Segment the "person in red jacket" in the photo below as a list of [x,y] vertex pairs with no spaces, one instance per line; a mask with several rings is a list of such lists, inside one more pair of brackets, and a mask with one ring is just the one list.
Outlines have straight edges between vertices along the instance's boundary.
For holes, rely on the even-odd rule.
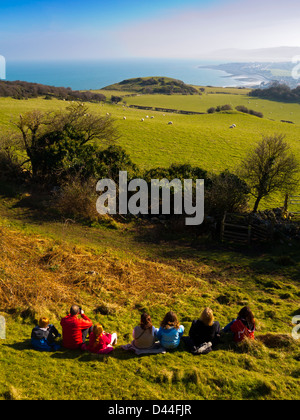
[[[62,327],[63,347],[70,349],[76,349],[81,348],[81,346],[85,341],[88,333],[91,332],[91,328],[93,324],[91,320],[85,315],[83,311],[80,307],[76,305],[72,305],[70,310],[70,314],[63,318],[62,318],[60,323]],[[81,318],[78,318],[80,314]]]
[[237,318],[225,327],[223,329],[224,333],[230,331],[234,334],[234,342],[241,342],[245,338],[254,339],[255,325],[255,321],[254,316],[252,312],[248,306],[244,306],[240,311]]

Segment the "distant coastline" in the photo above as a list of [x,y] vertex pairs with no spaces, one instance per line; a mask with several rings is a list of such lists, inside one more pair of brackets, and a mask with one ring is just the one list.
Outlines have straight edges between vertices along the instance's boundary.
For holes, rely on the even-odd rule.
[[297,87],[298,82],[291,77],[292,67],[293,65],[289,62],[250,62],[248,63],[244,62],[240,63],[234,62],[205,66],[201,66],[198,68],[204,69],[219,70],[228,73],[222,77],[232,79],[236,81],[238,85],[242,84],[245,87],[258,87],[263,86],[265,87],[276,81],[282,83],[286,84],[293,88]]
[[59,87],[69,87],[74,90],[96,90],[121,81],[127,79],[139,77],[168,77],[180,80],[187,84],[202,86],[231,87],[245,87],[245,80],[236,78],[239,74],[235,75],[231,72],[218,67],[218,65],[222,65],[222,61],[216,61],[169,59],[116,59],[114,60],[71,61],[7,62],[7,76],[6,80],[11,81],[21,80],[23,81]]

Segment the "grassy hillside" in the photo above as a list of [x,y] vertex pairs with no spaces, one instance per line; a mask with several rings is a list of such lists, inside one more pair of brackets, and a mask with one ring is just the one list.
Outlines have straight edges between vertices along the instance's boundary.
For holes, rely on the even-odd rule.
[[[300,157],[300,109],[298,104],[285,104],[269,101],[252,99],[247,96],[245,90],[239,89],[206,88],[207,92],[203,95],[143,95],[132,97],[123,97],[128,105],[96,104],[89,104],[91,111],[104,114],[109,113],[116,121],[119,133],[118,143],[125,148],[133,161],[140,167],[146,169],[161,166],[168,166],[174,163],[190,163],[212,172],[219,172],[225,169],[235,170],[249,150],[265,135],[283,133],[296,155]],[[63,109],[68,105],[67,101],[32,99],[25,101],[20,101],[8,98],[0,98],[0,123],[3,129],[10,127],[10,121],[16,119],[21,112],[38,108],[43,111],[58,109]],[[238,105],[244,105],[251,109],[264,112],[265,117],[261,119],[254,116],[233,111],[213,114],[195,115],[182,115],[175,113],[148,111],[132,108],[128,108],[130,104],[205,112],[211,106],[223,105],[229,103],[234,108]],[[282,197],[277,195],[262,203],[262,207],[282,205]],[[295,124],[282,123],[281,120],[293,120]],[[229,128],[234,122],[237,127],[233,130]],[[168,125],[169,121],[173,121],[173,125]]]
[[[163,241],[164,233],[160,227],[160,243],[154,242],[155,232],[134,233],[121,227],[117,230],[98,229],[57,223],[31,223],[26,208],[15,210],[15,201],[6,198],[1,208],[0,266],[1,296],[1,307],[7,323],[6,340],[1,342],[0,399],[235,399],[299,399],[299,344],[291,339],[292,317],[299,312],[298,276],[300,261],[299,248],[288,249],[291,265],[283,265],[281,257],[287,252],[282,248],[261,251],[237,250],[217,246],[204,246],[202,241]],[[224,336],[220,345],[209,355],[196,357],[188,354],[182,342],[178,350],[166,354],[138,357],[124,351],[118,346],[130,342],[133,327],[137,324],[142,311],[146,310],[151,314],[154,324],[158,326],[165,312],[171,309],[177,312],[187,334],[192,320],[209,304],[222,326],[229,322],[244,304],[251,305],[257,320],[257,341],[240,346],[234,345],[229,337]],[[61,350],[50,354],[38,353],[31,349],[29,340],[35,317],[47,314],[59,328],[59,320],[73,301],[79,302],[94,322],[101,322],[107,331],[117,331],[119,339],[117,347],[111,356],[96,356],[78,351]],[[74,388],[74,377],[80,386]]]
[[[18,193],[5,184],[0,186],[0,314],[6,319],[6,340],[0,340],[0,399],[296,399],[300,397],[299,377],[300,343],[291,338],[293,316],[299,314],[299,282],[300,254],[299,243],[284,244],[275,242],[266,247],[246,248],[222,244],[208,236],[188,231],[183,235],[178,226],[165,224],[149,225],[145,222],[104,224],[94,227],[83,226],[72,221],[46,217],[41,210],[42,196],[35,197],[30,193]],[[119,133],[118,143],[124,147],[136,164],[145,169],[177,163],[191,163],[209,171],[219,172],[227,168],[234,170],[250,148],[266,134],[284,133],[295,154],[300,157],[300,106],[261,100],[254,101],[241,89],[206,88],[204,95],[145,95],[126,97],[127,91],[122,93],[127,104],[144,105],[204,112],[211,106],[227,104],[243,105],[264,113],[263,119],[233,111],[213,114],[193,115],[141,110],[118,104],[89,104],[92,112],[111,115],[115,120]],[[210,306],[222,327],[234,318],[242,306],[251,305],[257,321],[256,341],[237,346],[225,335],[216,350],[205,356],[196,357],[188,354],[182,342],[178,350],[162,355],[137,357],[122,350],[119,346],[130,342],[133,327],[138,324],[141,311],[149,311],[156,327],[170,308],[177,313],[187,335],[192,320],[198,317],[204,307]],[[80,303],[91,320],[101,322],[107,331],[118,333],[118,345],[111,356],[96,356],[76,351],[61,350],[47,354],[36,352],[30,348],[30,334],[37,316],[47,315],[60,330],[59,320],[74,302]],[[37,99],[21,100],[0,97],[0,130],[8,130],[21,113],[35,109],[44,111],[63,110],[69,103],[65,101]],[[282,197],[274,196],[262,206],[282,205]],[[293,120],[295,124],[281,123],[280,119]],[[236,129],[229,128],[235,122]]]
[[140,94],[159,94],[157,93],[166,94],[180,94],[191,95],[199,93],[198,89],[179,80],[163,77],[146,77],[142,78],[136,78],[124,80],[118,83],[105,87],[104,90],[111,90],[123,92],[123,91],[128,92],[126,91],[136,92]]

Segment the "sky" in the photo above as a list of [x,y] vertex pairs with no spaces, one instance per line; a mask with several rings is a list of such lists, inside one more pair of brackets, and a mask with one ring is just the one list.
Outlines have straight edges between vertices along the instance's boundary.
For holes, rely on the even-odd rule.
[[217,51],[227,49],[246,49],[269,48],[281,46],[300,46],[300,2],[296,0],[155,0],[148,1],[134,0],[51,0],[0,0],[0,54],[9,60],[34,60],[89,59],[138,57],[159,58],[199,58],[208,56]]

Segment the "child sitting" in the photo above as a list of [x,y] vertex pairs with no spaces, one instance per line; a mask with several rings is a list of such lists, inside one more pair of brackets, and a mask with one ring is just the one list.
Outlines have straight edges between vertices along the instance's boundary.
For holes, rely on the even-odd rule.
[[141,349],[148,349],[153,347],[155,343],[156,339],[156,333],[158,330],[152,325],[151,318],[147,313],[143,313],[141,316],[141,321],[139,325],[134,328],[133,333],[133,337],[134,339],[133,344],[136,348]]
[[186,342],[191,352],[196,355],[199,354],[205,354],[209,353],[216,344],[218,344],[220,337],[220,325],[218,321],[214,321],[213,311],[207,307],[202,311],[200,318],[193,321],[189,333],[189,338]]
[[117,342],[117,333],[110,334],[103,331],[102,325],[98,323],[98,324],[94,325],[93,330],[89,337],[89,343],[87,344],[84,343],[81,347],[82,350],[88,351],[92,353],[101,354],[107,354],[113,351],[113,347]]
[[180,342],[180,339],[183,334],[184,330],[184,326],[180,324],[175,313],[170,310],[165,316],[162,322],[161,321],[161,326],[156,335],[162,346],[166,349],[173,349],[177,348]]
[[245,338],[254,339],[255,325],[255,321],[254,316],[251,310],[247,305],[239,311],[237,319],[235,319],[228,324],[228,325],[224,327],[222,331],[225,332],[231,331],[234,335],[233,337],[235,342],[241,342]]
[[40,317],[38,324],[32,331],[31,336],[31,341],[32,345],[35,350],[44,351],[55,351],[59,349],[60,345],[55,342],[56,337],[61,337],[54,325],[49,323],[49,319],[45,317]]

